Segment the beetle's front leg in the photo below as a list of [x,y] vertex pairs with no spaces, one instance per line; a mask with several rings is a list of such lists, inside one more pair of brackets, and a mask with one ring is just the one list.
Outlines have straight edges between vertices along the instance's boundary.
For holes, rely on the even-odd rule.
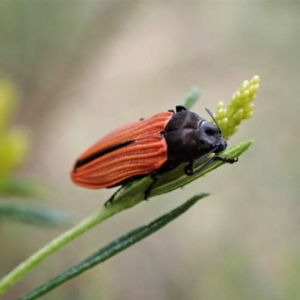
[[216,156],[215,156],[211,158],[204,164],[198,169],[194,170],[193,165],[194,161],[190,161],[188,165],[185,166],[184,170],[186,175],[189,176],[193,175],[202,171],[215,161],[218,160],[223,162],[232,164],[238,161],[238,158],[234,158],[234,159],[222,157]]
[[221,157],[217,156],[213,158],[216,160],[218,160],[223,162],[232,164],[236,162],[238,162],[238,157],[233,159],[229,158]]

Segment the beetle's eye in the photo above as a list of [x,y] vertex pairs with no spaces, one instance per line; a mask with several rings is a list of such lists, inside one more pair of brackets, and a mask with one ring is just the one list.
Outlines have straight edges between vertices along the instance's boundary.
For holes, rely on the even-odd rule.
[[217,132],[212,128],[206,128],[205,130],[205,134],[209,135],[210,136],[215,134]]

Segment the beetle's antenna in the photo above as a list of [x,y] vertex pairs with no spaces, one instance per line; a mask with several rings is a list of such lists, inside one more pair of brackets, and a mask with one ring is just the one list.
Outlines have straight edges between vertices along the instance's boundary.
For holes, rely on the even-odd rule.
[[210,116],[212,118],[218,129],[221,136],[221,130],[213,114],[209,109],[205,108],[205,109]]

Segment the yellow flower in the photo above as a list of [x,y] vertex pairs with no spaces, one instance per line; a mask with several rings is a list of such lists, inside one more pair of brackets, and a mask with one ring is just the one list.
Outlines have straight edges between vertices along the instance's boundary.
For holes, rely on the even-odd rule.
[[12,84],[7,80],[3,79],[0,78],[0,132],[3,132],[7,127],[11,118],[16,105],[16,101],[17,95],[16,90]]
[[15,88],[9,81],[4,79],[0,79],[0,187],[3,182],[9,177],[11,172],[23,162],[27,151],[28,145],[28,136],[26,131],[22,128],[9,128],[9,123],[13,116],[13,113],[16,107],[17,103],[17,92]]
[[227,140],[238,130],[238,125],[244,120],[251,118],[253,114],[253,110],[254,106],[253,102],[259,89],[259,83],[260,79],[259,76],[255,76],[249,81],[244,81],[237,91],[233,95],[227,108],[224,102],[220,102],[217,106],[216,112],[214,116],[219,125],[222,132],[222,136]]

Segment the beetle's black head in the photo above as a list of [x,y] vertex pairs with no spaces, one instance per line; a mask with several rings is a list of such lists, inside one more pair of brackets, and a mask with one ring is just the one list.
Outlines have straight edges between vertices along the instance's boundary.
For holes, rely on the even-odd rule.
[[227,142],[222,138],[221,133],[219,127],[214,125],[207,121],[203,120],[200,125],[198,134],[199,142],[203,153],[218,153],[226,149],[227,145]]

